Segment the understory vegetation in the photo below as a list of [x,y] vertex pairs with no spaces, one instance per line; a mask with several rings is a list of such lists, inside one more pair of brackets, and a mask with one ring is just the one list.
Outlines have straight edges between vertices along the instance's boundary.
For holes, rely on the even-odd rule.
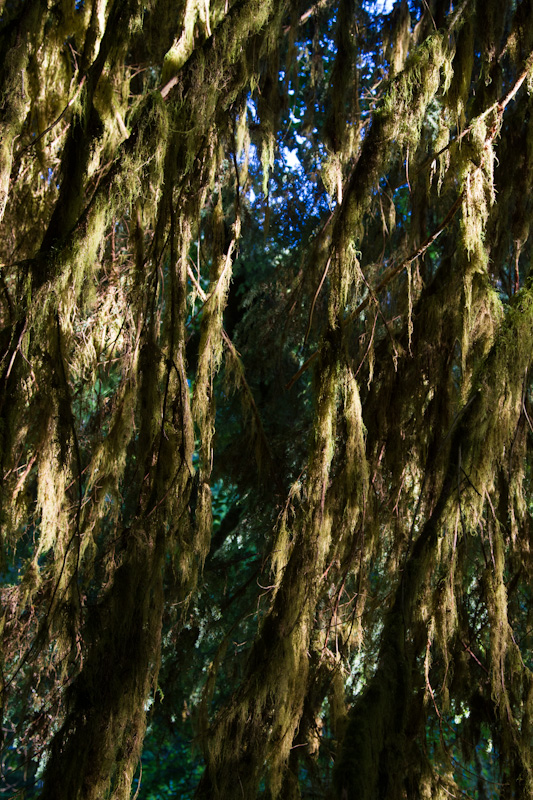
[[327,798],[334,800],[530,800],[533,795],[533,280],[529,232],[533,214],[533,0],[401,0],[395,4],[358,0],[0,0],[0,797],[51,800],[207,800]]

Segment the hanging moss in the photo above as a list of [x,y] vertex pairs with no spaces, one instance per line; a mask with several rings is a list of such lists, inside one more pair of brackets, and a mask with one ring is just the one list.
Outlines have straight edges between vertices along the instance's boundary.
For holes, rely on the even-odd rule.
[[[0,467],[2,694],[8,757],[37,762],[31,739],[41,750],[42,798],[128,798],[135,780],[151,707],[153,729],[178,730],[181,742],[194,737],[195,699],[201,697],[195,744],[206,762],[197,797],[251,797],[293,798],[306,794],[367,800],[483,794],[482,744],[493,743],[501,765],[490,773],[506,798],[532,795],[531,554],[530,510],[532,301],[531,277],[531,11],[529,4],[402,2],[388,15],[353,1],[297,5],[253,0],[94,2],[0,4],[0,222]],[[268,199],[270,228],[260,231],[258,192]],[[289,143],[300,163],[292,172],[282,164]]]

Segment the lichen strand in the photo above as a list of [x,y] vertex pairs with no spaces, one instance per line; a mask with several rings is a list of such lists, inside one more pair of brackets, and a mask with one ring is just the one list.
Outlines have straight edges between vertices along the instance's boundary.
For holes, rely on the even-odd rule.
[[[4,216],[9,194],[9,184],[13,163],[13,153],[16,140],[20,135],[25,119],[32,106],[28,83],[29,67],[41,44],[46,16],[46,2],[37,2],[25,9],[18,22],[18,26],[3,38],[1,52],[3,64],[0,74],[0,107],[2,111],[2,120],[0,128],[0,222]],[[42,70],[47,75],[47,70]]]
[[[200,796],[230,797],[236,773],[245,794],[255,793],[266,755],[269,792],[273,798],[283,796],[291,783],[288,769],[289,755],[303,714],[306,697],[324,663],[325,645],[314,667],[310,670],[309,659],[318,600],[329,563],[351,547],[364,505],[368,478],[360,398],[354,376],[342,362],[343,350],[338,347],[339,293],[332,290],[329,301],[329,316],[338,322],[326,332],[315,374],[315,416],[304,494],[292,525],[282,519],[273,547],[272,569],[276,583],[271,607],[250,657],[245,681],[231,701],[220,713],[207,739],[207,771],[200,789]],[[331,475],[337,437],[338,416],[346,428],[347,442],[344,457],[336,467],[339,474]],[[354,266],[349,262],[341,283],[350,284]],[[242,767],[241,747],[245,750],[245,771]],[[337,520],[334,543],[332,537],[333,519]],[[270,720],[268,730],[263,726],[266,718]]]
[[[308,470],[307,493],[291,531],[295,544],[287,554],[287,531],[283,525],[274,547],[277,570],[285,560],[286,565],[271,608],[249,660],[247,675],[239,691],[221,712],[208,736],[207,749],[207,771],[200,789],[200,796],[219,797],[233,796],[236,774],[245,794],[256,792],[266,755],[268,765],[269,792],[274,799],[280,796],[292,743],[302,715],[309,671],[308,657],[316,605],[331,543],[332,521],[328,497],[329,477],[334,448],[337,405],[337,366],[334,361],[318,369],[318,380],[314,439]],[[264,719],[270,719],[268,730],[264,726]]]
[[[437,615],[437,628],[429,626],[430,636],[439,635],[438,645],[446,655],[447,640],[453,639],[455,607],[453,572],[459,567],[454,559],[442,561],[443,549],[439,544],[439,532],[450,537],[457,528],[457,504],[462,523],[474,532],[482,523],[483,514],[487,514],[490,529],[492,558],[486,600],[491,623],[491,675],[493,699],[500,715],[509,714],[509,696],[502,670],[508,649],[512,651],[517,691],[529,698],[530,671],[523,663],[507,621],[507,607],[503,569],[503,543],[499,520],[494,518],[494,506],[491,496],[496,490],[494,478],[502,468],[520,420],[524,377],[531,365],[532,291],[527,287],[517,296],[513,309],[502,323],[455,429],[449,453],[447,473],[437,503],[406,560],[403,573],[382,639],[377,671],[351,713],[342,757],[337,768],[338,787],[348,787],[355,798],[402,797],[405,762],[414,763],[405,738],[416,701],[409,677],[414,659],[421,656],[426,640],[416,635],[419,597],[424,597],[423,585],[431,586],[431,579],[427,578],[429,566],[441,563],[445,570],[439,592],[433,594],[431,615]],[[526,699],[520,721],[513,724],[505,744],[518,764],[521,776],[520,797],[527,797],[531,784],[531,763],[523,748],[524,726],[529,729]],[[468,477],[468,484],[457,498],[455,493],[457,468]],[[451,616],[443,627],[441,615],[448,606]],[[508,370],[512,351],[514,368]],[[495,407],[501,409],[499,414],[491,413]]]
[[461,131],[464,127],[466,116],[466,107],[470,94],[470,86],[474,64],[474,20],[472,14],[464,22],[456,36],[456,46],[451,67],[453,74],[445,99],[446,104],[455,116],[458,129]]
[[[458,669],[458,655],[452,655],[459,625],[465,624],[458,610],[458,589],[466,579],[465,563],[457,555],[457,548],[465,548],[463,536],[466,530],[480,537],[486,529],[492,554],[485,596],[491,624],[490,640],[492,697],[500,719],[511,714],[509,683],[522,699],[520,716],[505,740],[509,760],[517,764],[520,781],[513,788],[521,798],[530,792],[530,757],[524,757],[522,731],[530,725],[528,713],[530,673],[524,663],[509,626],[504,564],[513,531],[505,532],[507,519],[523,513],[520,484],[522,472],[508,472],[508,450],[520,442],[524,383],[530,367],[530,289],[517,296],[510,311],[505,313],[500,299],[488,281],[490,246],[487,242],[487,228],[498,215],[494,200],[496,146],[501,120],[494,112],[474,121],[458,149],[452,148],[441,172],[439,191],[446,183],[445,171],[461,165],[463,214],[455,254],[455,276],[448,274],[447,292],[461,299],[451,317],[449,353],[454,352],[453,331],[461,332],[463,419],[451,445],[439,492],[428,509],[429,519],[422,528],[412,552],[404,552],[405,566],[393,609],[383,634],[377,672],[353,710],[337,772],[339,793],[359,798],[402,797],[410,784],[404,764],[424,763],[405,738],[416,717],[415,687],[409,684],[413,661],[426,650],[426,697],[429,704],[437,703],[429,679],[433,652],[443,659],[444,684],[439,698],[443,712],[449,707],[449,682],[454,669]],[[468,87],[453,86],[446,97],[463,125]],[[454,783],[427,771],[425,777],[433,797]],[[421,327],[427,326],[431,295],[427,301],[423,292],[416,308]],[[498,497],[509,480],[513,488],[504,489],[503,511],[498,511]],[[419,402],[411,389],[411,399],[406,401],[406,412]],[[437,341],[444,343],[444,330],[431,329]],[[517,664],[516,683],[509,672],[510,663]],[[416,356],[418,334],[414,329],[413,352]],[[394,695],[394,720],[389,713]],[[408,325],[403,341],[412,337]],[[448,410],[441,421],[447,418],[450,425],[452,418]],[[445,285],[436,280],[437,293]],[[414,430],[413,443],[421,437]],[[458,468],[464,479],[456,478]],[[401,369],[411,372],[407,363]]]
[[[144,704],[152,685],[152,675],[158,659],[162,596],[160,556],[149,543],[145,531],[131,532],[124,559],[114,577],[113,587],[98,609],[91,610],[86,623],[87,661],[84,668],[69,689],[65,722],[55,738],[46,774],[42,797],[86,798],[92,800],[110,795],[120,800],[130,797],[131,784],[143,741],[145,722]],[[65,754],[71,755],[65,763]]]
[[[504,508],[504,519],[494,510],[498,489],[495,477],[507,471],[509,451],[516,438],[523,407],[524,382],[531,367],[533,296],[530,285],[518,294],[499,331],[484,367],[474,384],[471,416],[462,457],[462,468],[471,480],[471,488],[466,492],[468,499],[467,511],[474,527],[479,527],[484,510],[491,551],[491,562],[487,583],[487,605],[490,623],[490,652],[492,697],[499,717],[506,720],[506,733],[501,741],[507,757],[518,765],[520,778],[515,788],[518,797],[526,797],[532,792],[533,776],[530,754],[523,747],[524,736],[531,736],[531,720],[529,714],[531,672],[524,663],[508,620],[508,605],[505,574],[505,554],[511,533],[505,530],[510,509]],[[524,698],[521,710],[511,715],[510,694],[511,690]]]
[[493,141],[497,131],[497,127],[489,133],[483,120],[474,125],[460,157],[464,166],[461,176],[463,195],[461,231],[461,238],[457,256],[462,260],[464,304],[463,326],[461,344],[464,397],[468,395],[471,377],[470,354],[473,347],[485,354],[492,341],[495,330],[501,318],[501,305],[495,292],[484,277],[487,272],[489,254],[485,243],[487,222],[491,207],[495,199],[494,184],[494,156]]
[[[256,74],[243,60],[250,39],[259,54],[276,44],[280,13],[278,4],[238,3],[225,21],[224,4],[189,3],[176,41],[188,45],[179,65],[180,91],[165,101],[159,92],[148,91],[143,77],[140,97],[130,95],[132,68],[122,66],[129,48],[139,47],[140,4],[126,0],[112,4],[87,2],[79,12],[52,15],[35,3],[20,18],[17,45],[9,45],[1,77],[5,109],[1,170],[1,209],[12,226],[23,203],[8,208],[6,189],[12,168],[13,144],[27,118],[37,119],[37,142],[21,141],[18,169],[40,177],[35,212],[24,240],[25,275],[7,275],[10,288],[18,281],[17,307],[2,308],[2,325],[13,324],[2,351],[2,470],[8,477],[1,488],[21,499],[2,516],[6,543],[19,541],[25,490],[35,482],[35,549],[19,585],[10,592],[9,632],[29,630],[16,615],[41,601],[44,614],[30,619],[35,641],[23,657],[22,675],[32,680],[23,659],[47,660],[46,676],[57,670],[68,689],[57,713],[44,780],[43,797],[128,798],[144,735],[147,700],[157,678],[163,603],[162,574],[167,559],[175,566],[172,595],[181,606],[183,618],[209,547],[211,530],[210,479],[215,408],[212,387],[223,356],[222,323],[240,221],[235,218],[230,248],[222,247],[221,190],[213,224],[218,244],[212,252],[210,296],[202,311],[202,331],[193,405],[200,444],[199,489],[193,522],[188,508],[193,476],[194,431],[185,354],[187,307],[187,261],[203,203],[222,167],[218,153],[227,128],[217,126],[234,101],[239,101]],[[75,37],[79,60],[50,47],[53,38]],[[25,403],[13,403],[17,386],[25,387]],[[31,78],[22,90],[18,83],[27,73]],[[215,31],[212,46],[199,46]],[[194,22],[199,17],[205,36]],[[232,85],[230,96],[220,89]]]
[[345,230],[357,230],[362,215],[367,208],[370,198],[367,188],[387,165],[393,156],[393,148],[416,147],[427,107],[438,91],[447,88],[442,86],[441,77],[444,66],[451,60],[442,34],[435,34],[427,39],[407,62],[404,69],[392,80],[363,146],[363,151],[349,180],[346,192],[345,209],[342,219]]

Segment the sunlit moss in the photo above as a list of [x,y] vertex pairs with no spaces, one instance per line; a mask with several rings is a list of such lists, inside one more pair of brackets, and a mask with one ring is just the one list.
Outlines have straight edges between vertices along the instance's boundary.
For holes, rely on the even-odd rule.
[[[271,798],[298,797],[303,758],[335,755],[336,793],[363,800],[450,796],[460,790],[442,744],[430,753],[429,732],[434,720],[479,702],[477,741],[483,724],[491,728],[516,797],[530,796],[533,684],[517,630],[526,618],[515,588],[526,585],[531,568],[528,502],[532,301],[527,283],[531,146],[526,82],[511,104],[506,98],[530,48],[525,4],[487,5],[487,25],[470,5],[398,6],[391,15],[373,16],[365,6],[342,1],[334,13],[322,2],[305,11],[275,2],[96,2],[25,6],[0,68],[3,112],[0,152],[0,215],[4,212],[0,296],[0,412],[2,566],[9,556],[21,571],[2,592],[6,714],[13,719],[17,688],[42,670],[43,703],[57,703],[39,731],[47,751],[43,799],[129,797],[146,727],[146,710],[158,678],[162,625],[180,627],[193,624],[203,584],[221,631],[226,622],[220,601],[254,595],[240,625],[248,638],[248,660],[240,659],[224,703],[218,690],[227,677],[233,617],[219,640],[198,639],[198,673],[207,677],[197,739],[207,762],[198,797],[255,797],[262,780]],[[280,119],[300,125],[302,165],[317,182],[319,170],[332,204],[304,209],[306,197],[297,198],[303,220],[277,214],[294,176],[279,172]],[[212,488],[217,472],[231,475],[236,459],[245,478],[238,532],[213,546]],[[283,247],[266,235],[259,266],[240,257],[258,215],[247,189],[253,179],[269,198]],[[224,590],[212,589],[219,551],[248,536],[251,554],[235,551],[246,566],[230,565]],[[226,425],[242,451],[218,460],[217,437]],[[244,288],[247,305],[230,339],[227,313]],[[289,105],[304,99],[311,110],[303,122]],[[249,582],[243,587],[231,585],[235,570]],[[211,667],[200,659],[216,643]],[[300,224],[306,242],[292,243]],[[250,91],[258,114],[248,114]]]

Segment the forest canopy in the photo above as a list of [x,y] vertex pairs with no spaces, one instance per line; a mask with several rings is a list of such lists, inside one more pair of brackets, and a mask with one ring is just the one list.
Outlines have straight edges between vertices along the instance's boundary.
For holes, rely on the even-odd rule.
[[0,796],[62,800],[320,798],[335,800],[530,800],[533,795],[533,384],[533,280],[529,234],[533,215],[533,0],[402,0],[393,4],[356,0],[0,0]]

